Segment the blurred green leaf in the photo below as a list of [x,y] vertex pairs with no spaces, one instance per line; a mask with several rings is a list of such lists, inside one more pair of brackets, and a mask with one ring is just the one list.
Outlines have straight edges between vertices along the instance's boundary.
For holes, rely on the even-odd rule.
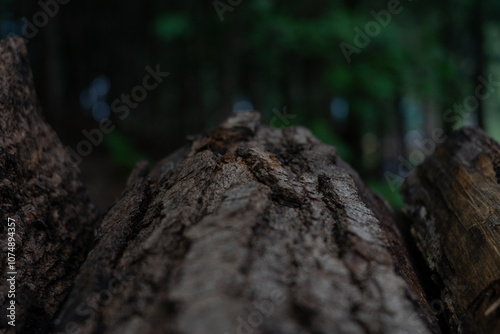
[[347,65],[339,65],[330,69],[327,81],[339,92],[344,92],[348,91],[351,86],[353,82],[353,73]]
[[353,155],[351,148],[346,143],[336,136],[334,131],[328,124],[327,120],[317,117],[312,120],[312,121],[309,127],[313,134],[324,143],[330,145],[335,146],[339,155],[343,160],[348,162],[352,161]]
[[395,211],[402,211],[404,204],[402,197],[398,191],[392,191],[385,181],[377,179],[367,179],[366,182],[367,186],[376,193],[386,200]]
[[146,156],[140,152],[134,147],[133,143],[130,139],[123,135],[115,131],[115,132],[109,134],[104,137],[104,143],[111,154],[112,159],[115,164],[119,166],[124,167],[131,169],[139,162],[144,160],[148,160]]
[[176,39],[182,37],[186,36],[192,31],[193,27],[189,19],[189,17],[181,14],[171,14],[169,15],[164,15],[156,19],[154,23],[154,31],[159,37],[168,42]]

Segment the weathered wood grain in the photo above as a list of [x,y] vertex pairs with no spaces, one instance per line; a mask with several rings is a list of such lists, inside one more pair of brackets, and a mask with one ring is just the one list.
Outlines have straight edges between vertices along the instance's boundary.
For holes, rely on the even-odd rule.
[[335,148],[322,144],[305,128],[288,128],[281,131],[260,124],[260,115],[254,111],[234,115],[216,131],[200,137],[150,170],[143,163],[134,171],[122,196],[103,220],[95,245],[79,272],[72,292],[56,320],[57,331],[63,333],[190,333],[334,333],[395,334],[438,333],[420,287],[409,264],[391,213],[383,202],[366,189],[356,174],[337,155]]
[[[94,229],[92,223],[94,211],[80,178],[78,168],[73,164],[56,135],[41,117],[25,47],[21,38],[11,38],[0,42],[0,249],[0,269],[2,279],[0,285],[0,333],[49,333],[51,326],[51,320],[68,294],[79,266],[84,260],[94,238]],[[7,221],[9,217],[16,220],[16,246],[15,250],[17,275],[16,286],[16,327],[7,326],[6,310],[9,285],[6,281],[7,257]]]
[[481,130],[474,128],[465,128],[457,132],[407,178],[402,190],[407,205],[405,209],[413,221],[412,230],[419,247],[435,275],[434,280],[443,289],[442,298],[449,313],[450,326],[452,333],[465,333],[492,334],[500,333],[500,145],[490,138]]

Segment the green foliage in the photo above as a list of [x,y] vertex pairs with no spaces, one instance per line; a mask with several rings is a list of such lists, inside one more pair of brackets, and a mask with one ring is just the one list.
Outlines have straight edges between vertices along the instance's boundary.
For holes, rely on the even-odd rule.
[[181,14],[171,14],[158,17],[154,22],[154,31],[160,38],[166,42],[169,42],[179,38],[188,36],[192,32],[193,28],[192,24],[189,17],[185,15]]
[[330,145],[335,146],[339,155],[343,160],[347,162],[351,162],[353,158],[353,154],[351,148],[332,131],[330,125],[329,127],[328,121],[319,117],[315,117],[312,121],[309,126],[309,128],[314,135],[324,143]]
[[367,179],[366,182],[367,186],[376,193],[385,199],[395,211],[400,211],[404,208],[404,203],[400,194],[396,191],[392,191],[384,180],[376,179]]
[[131,139],[116,131],[109,134],[104,137],[104,143],[111,155],[113,162],[118,166],[123,167],[128,169],[132,169],[137,163],[144,160],[148,160],[146,156],[140,152],[135,148]]
[[355,81],[354,75],[348,65],[341,62],[338,66],[329,68],[327,75],[326,81],[330,84],[332,88],[340,92],[349,92],[349,89],[354,85]]

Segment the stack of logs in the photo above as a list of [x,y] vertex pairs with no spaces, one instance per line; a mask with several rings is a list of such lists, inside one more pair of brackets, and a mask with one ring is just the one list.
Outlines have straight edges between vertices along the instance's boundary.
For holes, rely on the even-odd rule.
[[411,244],[418,246],[419,252],[410,256],[396,223],[398,218],[382,200],[366,187],[356,172],[340,159],[335,148],[322,143],[305,128],[296,127],[279,130],[261,124],[258,112],[235,113],[214,132],[197,137],[153,167],[143,162],[132,172],[124,191],[110,210],[98,218],[80,178],[80,173],[52,129],[43,120],[35,93],[24,44],[20,39],[11,38],[0,42],[0,155],[1,269],[7,268],[7,218],[16,221],[16,327],[8,325],[9,286],[3,277],[0,287],[0,333],[222,333],[354,333],[375,334],[500,333],[500,146],[477,128],[465,128],[455,133],[409,176],[402,188],[413,237]]

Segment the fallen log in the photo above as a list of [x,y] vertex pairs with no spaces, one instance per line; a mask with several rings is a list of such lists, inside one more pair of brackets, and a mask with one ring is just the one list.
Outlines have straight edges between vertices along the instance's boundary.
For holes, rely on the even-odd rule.
[[11,38],[0,42],[0,217],[0,264],[3,275],[0,287],[0,333],[48,333],[52,327],[51,321],[70,291],[74,278],[92,243],[94,236],[94,210],[80,178],[78,169],[70,159],[55,133],[42,119],[34,87],[24,42],[19,38]]
[[[409,283],[400,274],[414,277],[409,266],[398,266],[391,254],[385,226],[394,222],[391,212],[359,180],[353,171],[339,159],[334,148],[322,144],[305,128],[289,128],[281,131],[260,124],[260,115],[254,111],[234,115],[215,132],[201,137],[160,163],[150,171],[146,164],[141,164],[132,175],[122,197],[105,217],[98,234],[98,240],[79,272],[72,292],[56,321],[58,332],[78,330],[82,333],[384,333],[438,333],[424,298],[419,300],[414,292],[424,295],[416,280]],[[393,228],[393,250],[405,261],[405,250]]]
[[481,129],[465,128],[456,133],[408,177],[402,188],[402,193],[406,203],[406,212],[412,220],[412,232],[423,255],[434,274],[433,278],[442,290],[441,301],[446,306],[451,333],[495,334],[500,332],[500,145],[490,138]]

